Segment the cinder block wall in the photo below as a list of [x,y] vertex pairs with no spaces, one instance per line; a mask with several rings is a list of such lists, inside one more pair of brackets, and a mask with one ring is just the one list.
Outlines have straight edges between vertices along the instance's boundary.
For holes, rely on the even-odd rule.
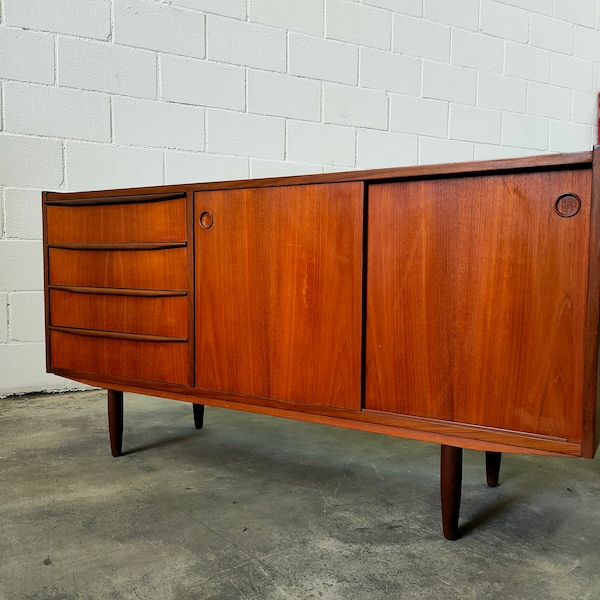
[[0,0],[0,394],[63,388],[70,383],[44,373],[40,193],[41,189],[72,190],[267,176],[518,156],[538,153],[589,150],[596,137],[596,94],[600,89],[600,0]]

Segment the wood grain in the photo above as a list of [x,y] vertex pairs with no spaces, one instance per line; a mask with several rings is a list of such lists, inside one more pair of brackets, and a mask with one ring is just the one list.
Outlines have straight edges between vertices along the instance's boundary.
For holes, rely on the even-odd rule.
[[47,205],[48,237],[48,244],[77,243],[141,242],[186,242],[186,198],[175,199],[155,202],[139,202],[127,204],[115,204],[92,206],[65,206]]
[[189,381],[188,358],[188,344],[180,342],[146,342],[74,335],[58,331],[50,331],[52,350],[52,370],[67,370],[82,373],[101,373],[109,376],[113,375],[136,379],[187,385]]
[[361,347],[362,184],[348,184],[241,190],[232,192],[196,193],[195,198],[196,216],[208,210],[215,216],[211,229],[196,228],[196,367],[196,386],[200,388],[356,409],[360,409]]
[[118,288],[133,288],[186,290],[188,285],[187,274],[187,248],[179,248],[164,250],[140,251],[80,251],[49,248],[49,284],[54,285],[69,285]]
[[50,325],[109,331],[177,337],[188,337],[188,304],[186,296],[164,297],[142,297],[75,293],[58,290],[50,290]]
[[[369,189],[369,231],[367,276],[366,407],[384,411],[565,438],[571,441],[581,440],[588,243],[590,220],[590,171],[571,170],[565,171],[419,181],[373,185]],[[580,213],[569,219],[557,216],[553,202],[565,192],[577,193],[583,202]]]

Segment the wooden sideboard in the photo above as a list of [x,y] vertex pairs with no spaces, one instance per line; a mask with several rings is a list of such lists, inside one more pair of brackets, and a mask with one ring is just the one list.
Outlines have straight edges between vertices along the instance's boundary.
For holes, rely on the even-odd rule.
[[123,390],[192,402],[196,427],[201,428],[205,404],[434,442],[442,446],[441,487],[444,536],[457,538],[463,448],[486,451],[488,484],[497,485],[502,452],[594,457],[600,431],[597,420],[600,233],[600,146],[589,152],[484,162],[411,167],[307,176],[73,193],[43,192],[47,363],[49,372],[108,389],[109,423],[112,455],[122,454]]

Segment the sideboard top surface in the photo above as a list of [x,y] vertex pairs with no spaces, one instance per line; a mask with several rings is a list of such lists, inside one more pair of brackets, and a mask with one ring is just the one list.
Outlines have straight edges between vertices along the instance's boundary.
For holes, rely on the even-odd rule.
[[549,170],[569,168],[591,168],[593,154],[590,150],[584,152],[553,154],[519,158],[412,166],[366,170],[359,170],[331,173],[255,179],[232,180],[216,182],[205,182],[104,190],[64,192],[47,192],[46,197],[47,203],[82,200],[92,197],[98,198],[120,196],[123,201],[134,201],[134,196],[145,195],[144,200],[149,201],[148,194],[155,194],[157,199],[166,199],[166,195],[184,193],[188,191],[203,191],[313,184],[320,183],[336,183],[357,181],[372,182],[391,180],[399,180],[486,175],[492,173],[521,172],[531,170]]

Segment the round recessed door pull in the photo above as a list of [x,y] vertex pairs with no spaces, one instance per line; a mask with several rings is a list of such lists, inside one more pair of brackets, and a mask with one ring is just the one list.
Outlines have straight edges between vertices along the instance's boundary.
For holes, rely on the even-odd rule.
[[558,215],[565,218],[573,217],[578,213],[581,207],[581,200],[575,193],[567,193],[558,197],[555,203],[555,210]]
[[209,211],[203,211],[200,216],[199,221],[201,227],[205,229],[208,229],[213,226],[214,218],[213,214]]

